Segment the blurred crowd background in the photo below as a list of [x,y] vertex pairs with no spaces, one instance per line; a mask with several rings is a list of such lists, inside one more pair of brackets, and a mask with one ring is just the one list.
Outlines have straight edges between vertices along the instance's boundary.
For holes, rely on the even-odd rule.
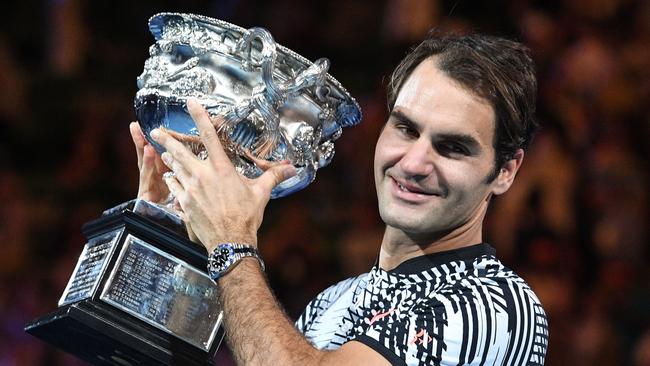
[[[340,0],[318,1],[284,0],[85,1],[79,0],[26,0],[4,2],[0,33],[0,365],[84,365],[23,332],[24,323],[54,309],[85,242],[79,227],[108,208],[134,197],[137,185],[136,161],[127,126],[134,118],[133,105],[136,83],[153,40],[147,29],[147,18],[160,11],[194,12],[223,19],[245,27],[262,26],[270,30],[276,40],[309,58],[329,57],[332,72],[359,101],[365,114],[361,125],[344,131],[332,164],[318,173],[317,180],[306,189],[287,198],[271,201],[259,239],[271,285],[293,319],[316,293],[344,277],[367,271],[375,260],[383,230],[377,211],[372,174],[372,159],[375,141],[387,115],[385,88],[387,77],[406,51],[432,27],[454,30],[487,32],[520,40],[531,47],[538,68],[539,88],[538,117],[543,127],[533,144],[512,190],[492,203],[484,234],[502,260],[526,278],[543,302],[551,324],[547,365],[650,365],[650,277],[648,172],[650,131],[650,0],[482,0]],[[226,348],[217,355],[222,364],[231,364]]]

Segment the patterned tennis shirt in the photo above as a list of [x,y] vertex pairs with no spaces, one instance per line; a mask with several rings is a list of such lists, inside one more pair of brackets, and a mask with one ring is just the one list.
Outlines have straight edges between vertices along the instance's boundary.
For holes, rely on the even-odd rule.
[[296,323],[297,327],[316,348],[332,350],[351,340],[362,342],[382,355],[394,365],[543,365],[546,353],[548,340],[547,318],[537,297],[524,280],[501,263],[495,256],[495,250],[486,243],[410,259],[388,272],[375,265],[367,274],[345,280],[325,290],[310,302]]

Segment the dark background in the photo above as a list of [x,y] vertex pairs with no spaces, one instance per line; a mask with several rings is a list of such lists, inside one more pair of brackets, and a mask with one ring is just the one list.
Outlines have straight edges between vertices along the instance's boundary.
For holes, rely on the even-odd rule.
[[[149,16],[161,11],[193,12],[223,19],[245,27],[262,26],[270,30],[277,41],[312,59],[330,57],[331,71],[359,101],[364,112],[363,124],[343,132],[333,164],[318,172],[317,181],[303,191],[269,204],[259,239],[271,284],[290,315],[295,318],[312,296],[333,282],[368,270],[378,251],[383,228],[377,214],[372,172],[374,142],[386,117],[385,80],[402,55],[431,27],[485,32],[517,39],[532,47],[540,80],[538,116],[543,128],[529,151],[513,189],[492,204],[485,226],[485,235],[504,262],[526,278],[543,302],[551,324],[547,365],[650,365],[650,282],[648,240],[648,167],[650,131],[650,2],[642,0],[471,1],[417,0],[252,1],[242,0],[202,1],[138,1],[24,0],[3,3],[0,46],[0,365],[77,365],[82,363],[53,349],[22,331],[26,321],[54,309],[85,242],[79,227],[115,204],[133,198],[137,185],[136,160],[126,125],[135,117],[132,109],[136,75],[140,74],[153,39],[146,26]],[[218,357],[229,365],[225,349]]]

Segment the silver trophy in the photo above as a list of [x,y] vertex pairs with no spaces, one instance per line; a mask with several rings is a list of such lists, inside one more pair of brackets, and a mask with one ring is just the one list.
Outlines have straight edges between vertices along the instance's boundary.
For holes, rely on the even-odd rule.
[[330,163],[334,154],[334,141],[340,137],[343,128],[357,124],[362,119],[359,106],[338,81],[328,74],[329,60],[322,58],[313,63],[292,51],[275,43],[270,33],[262,28],[244,29],[226,22],[197,15],[163,13],[153,17],[148,25],[157,42],[150,49],[150,58],[146,60],[144,72],[139,78],[135,106],[138,119],[147,138],[160,153],[164,150],[148,136],[153,128],[164,128],[192,148],[198,156],[204,156],[205,152],[199,142],[197,129],[185,106],[188,97],[196,97],[212,116],[223,116],[224,122],[215,127],[234,165],[240,173],[254,179],[264,171],[260,161],[273,162],[288,160],[296,167],[297,174],[279,185],[272,192],[272,198],[285,196],[303,188],[314,180],[317,169]]
[[[208,155],[200,141],[198,131],[186,108],[186,98],[196,97],[214,118],[215,128],[227,153],[238,172],[254,179],[275,162],[288,161],[296,168],[297,174],[279,185],[272,191],[272,198],[285,196],[303,188],[313,181],[317,170],[331,162],[334,154],[334,141],[341,136],[342,128],[360,123],[361,114],[358,104],[336,80],[328,74],[329,61],[321,58],[313,63],[275,42],[269,32],[262,28],[244,29],[226,22],[198,15],[163,13],[149,19],[149,27],[156,40],[145,63],[144,71],[138,78],[138,91],[135,100],[136,114],[147,139],[161,154],[164,149],[148,136],[154,128],[162,128],[189,147],[198,157],[204,158]],[[101,218],[85,224],[83,231],[88,240],[56,310],[27,324],[27,331],[93,364],[106,365],[210,365],[223,336],[217,286],[207,275],[207,256],[204,248],[188,239],[181,219],[167,208],[142,200],[134,200],[104,212]]]

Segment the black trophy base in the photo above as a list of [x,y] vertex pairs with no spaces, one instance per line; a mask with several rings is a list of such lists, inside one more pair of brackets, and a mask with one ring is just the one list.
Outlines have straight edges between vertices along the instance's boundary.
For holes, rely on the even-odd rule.
[[111,308],[105,308],[89,301],[83,301],[61,307],[55,311],[32,321],[25,328],[26,332],[35,336],[66,352],[73,354],[81,359],[94,365],[118,365],[122,366],[149,365],[214,365],[212,358],[202,359],[197,358],[197,352],[185,343],[172,336],[166,337],[157,332],[151,332],[150,327],[137,327],[137,323],[125,323],[121,314],[112,313]]
[[[205,284],[216,287],[204,271],[207,266],[207,255],[202,247],[190,241],[169,223],[163,224],[131,211],[130,205],[124,210],[111,213],[84,225],[83,232],[89,240],[56,310],[26,324],[25,331],[93,365],[135,366],[140,365],[213,365],[213,358],[223,338],[224,332],[214,311],[208,304],[217,304],[216,294],[209,291]],[[170,317],[145,318],[154,310]],[[209,342],[209,349],[203,349],[196,343]],[[190,321],[190,330],[182,327],[183,321]],[[145,207],[156,213],[155,207],[145,202]],[[181,319],[174,323],[166,323],[168,319]],[[212,332],[208,341],[206,332]],[[178,267],[185,269],[177,274]]]

